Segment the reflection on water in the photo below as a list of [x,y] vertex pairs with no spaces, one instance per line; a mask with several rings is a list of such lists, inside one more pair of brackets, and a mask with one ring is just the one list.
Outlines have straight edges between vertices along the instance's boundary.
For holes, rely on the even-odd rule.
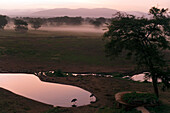
[[[71,74],[71,76],[90,76],[103,77],[109,77],[107,78],[112,77],[110,78],[115,77],[113,75],[109,74],[105,74],[93,73],[63,73],[64,75],[69,76],[69,74]],[[37,76],[49,76],[45,74],[47,73],[46,72],[39,72],[34,74]],[[54,73],[54,71],[48,71],[48,73]]]
[[[56,106],[69,107],[71,107],[72,103],[71,104],[72,99],[76,98],[77,100],[77,106],[81,106],[90,104],[91,100],[90,96],[91,94],[91,93],[80,88],[68,85],[57,84],[44,82],[40,81],[39,78],[31,74],[0,74],[0,87],[4,88],[11,91],[15,93],[31,99],[48,104]],[[93,101],[95,101],[97,99],[94,97]]]
[[[148,82],[152,82],[152,79],[149,77],[145,75],[149,75],[151,73],[145,72],[144,73],[135,75],[131,77],[132,80],[142,82],[147,81]],[[160,78],[159,80],[158,78],[158,82],[161,82]]]

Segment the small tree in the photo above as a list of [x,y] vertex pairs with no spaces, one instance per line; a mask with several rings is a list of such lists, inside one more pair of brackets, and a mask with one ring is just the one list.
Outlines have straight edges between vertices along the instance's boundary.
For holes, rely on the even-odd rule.
[[106,22],[106,18],[102,17],[100,17],[95,20],[98,21],[99,21],[103,24],[107,23]]
[[102,24],[103,23],[97,20],[93,20],[95,21],[91,21],[91,24],[95,26],[97,28],[99,28]]
[[0,15],[0,29],[4,29],[4,28],[8,22],[6,18],[6,16]]
[[14,19],[15,31],[23,32],[27,32],[28,30],[28,25],[26,21],[25,23],[25,21],[20,19],[16,19],[15,21]]
[[41,20],[42,19],[34,19],[30,20],[31,27],[35,29],[35,30],[39,29],[42,25],[43,24]]
[[164,84],[164,86],[169,87],[169,81],[168,73],[164,73],[166,65],[165,60],[163,57],[163,50],[170,48],[169,42],[167,41],[167,37],[170,36],[170,29],[169,20],[170,20],[167,14],[167,9],[159,9],[155,7],[152,7],[149,12],[153,17],[152,19],[140,18],[136,18],[135,16],[118,13],[117,14],[116,16],[108,27],[108,31],[104,34],[104,36],[106,40],[107,41],[105,46],[107,55],[109,56],[113,56],[118,55],[124,51],[125,50],[127,51],[127,55],[130,56],[134,55],[138,66],[144,66],[151,73],[150,75],[152,78],[153,83],[154,91],[157,97],[159,97],[157,82],[157,79],[160,78]]

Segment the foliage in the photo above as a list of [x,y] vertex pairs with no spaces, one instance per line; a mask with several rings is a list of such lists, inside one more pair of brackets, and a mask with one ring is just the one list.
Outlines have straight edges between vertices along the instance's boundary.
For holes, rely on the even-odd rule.
[[73,77],[73,74],[72,73],[68,73],[68,77]]
[[120,73],[113,73],[113,75],[112,73],[113,77],[120,77],[121,78],[125,76],[124,74]]
[[123,109],[118,109],[106,107],[102,108],[101,108],[96,112],[99,113],[141,113],[141,112],[136,110],[136,109],[127,110]]
[[0,29],[4,29],[4,28],[8,22],[6,18],[6,16],[2,15],[0,15]]
[[32,19],[28,22],[32,25],[30,26],[36,30],[40,28],[42,26],[43,22],[42,23],[41,19],[37,19],[39,18],[35,19]]
[[27,32],[28,28],[28,23],[26,21],[19,19],[15,19],[14,23],[15,27],[15,31],[23,32]]
[[[134,56],[138,65],[138,66],[142,67],[142,66],[146,68],[151,74],[152,79],[155,93],[158,97],[158,93],[157,80],[159,78],[163,79],[164,78],[169,78],[164,74],[159,74],[164,72],[166,66],[166,62],[163,57],[164,56],[163,51],[170,48],[169,42],[167,39],[168,36],[170,36],[170,20],[168,15],[167,17],[167,9],[160,9],[153,7],[150,10],[150,14],[153,15],[153,19],[141,18],[136,18],[135,16],[131,15],[124,14],[118,13],[114,16],[116,17],[112,19],[112,23],[108,26],[108,30],[104,35],[106,41],[105,50],[107,54],[107,56],[114,57],[112,56],[117,56],[124,52],[126,49],[128,57]],[[168,86],[167,82],[166,82],[165,86]]]
[[91,18],[87,17],[87,18],[78,17],[74,17],[62,16],[64,17],[60,17],[44,18],[39,18],[27,17],[23,17],[9,18],[9,21],[15,21],[17,19],[23,20],[30,23],[32,27],[33,28],[37,29],[43,25],[44,26],[54,26],[69,25],[74,25],[78,26],[84,24],[91,24],[97,27],[99,27],[107,22],[108,23],[110,23],[110,19],[102,17],[96,18]]
[[52,77],[66,77],[66,75],[60,70],[55,71],[45,72],[46,75]]
[[100,21],[91,19],[89,22],[89,23],[93,25],[97,28],[98,28],[102,25],[102,21],[101,23]]
[[58,25],[65,25],[63,24],[70,25],[81,25],[83,20],[83,18],[81,17],[73,17],[63,16],[65,17],[61,17],[49,18],[47,19],[49,23],[50,21],[53,25],[53,22],[55,22],[57,26]]
[[158,98],[156,97],[157,96],[149,93],[141,93],[131,92],[133,93],[128,93],[123,95],[122,99],[126,102],[130,104],[137,105],[150,104],[154,104],[158,103]]
[[163,105],[152,107],[146,107],[150,112],[151,113],[169,113],[170,111],[170,106],[169,105],[165,105],[161,104]]
[[99,18],[92,19],[90,18],[86,18],[86,22],[87,21],[91,24],[95,26],[97,28],[101,27],[102,25],[106,23],[107,19],[103,17],[99,17]]
[[104,17],[100,17],[95,19],[97,20],[95,21],[98,21],[102,23],[102,24],[106,23],[106,19]]
[[43,113],[63,113],[67,111],[66,109],[61,109],[57,107],[54,108],[49,110],[49,111]]

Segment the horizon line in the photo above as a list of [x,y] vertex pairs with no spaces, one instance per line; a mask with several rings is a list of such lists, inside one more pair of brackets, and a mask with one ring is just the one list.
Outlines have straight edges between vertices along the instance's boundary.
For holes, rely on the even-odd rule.
[[110,8],[103,7],[99,7],[97,8],[28,8],[22,9],[24,8],[18,9],[20,8],[8,9],[0,8],[0,10],[39,10],[37,9],[41,10],[39,9],[46,10],[59,9],[69,9],[73,10],[76,9],[74,10],[79,9],[108,9],[120,11],[131,11],[140,12],[149,13],[145,11],[133,10],[121,10]]

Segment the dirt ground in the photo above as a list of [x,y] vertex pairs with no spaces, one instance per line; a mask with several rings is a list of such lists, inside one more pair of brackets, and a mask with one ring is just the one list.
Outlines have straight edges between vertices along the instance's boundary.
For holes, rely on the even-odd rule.
[[41,113],[47,110],[52,108],[52,106],[51,105],[47,105],[33,100],[17,95],[13,93],[2,88],[0,88],[0,113],[28,113],[26,112],[31,113]]

